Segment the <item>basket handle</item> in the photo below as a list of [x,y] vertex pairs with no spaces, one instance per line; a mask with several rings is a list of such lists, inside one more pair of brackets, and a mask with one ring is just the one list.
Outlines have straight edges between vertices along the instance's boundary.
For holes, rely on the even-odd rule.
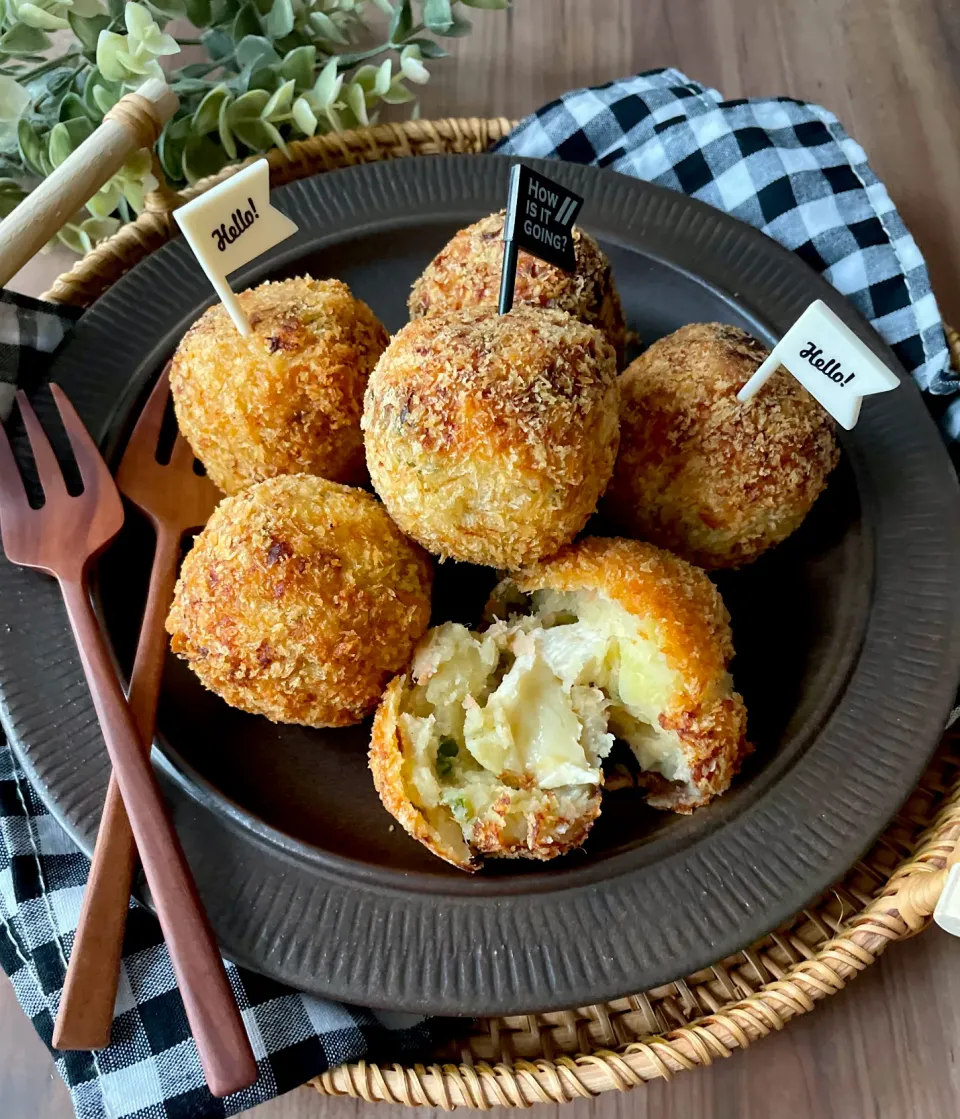
[[0,224],[0,286],[4,286],[122,166],[134,151],[154,144],[166,122],[173,116],[179,105],[178,97],[162,79],[152,77],[136,91],[127,94],[107,113],[99,127]]

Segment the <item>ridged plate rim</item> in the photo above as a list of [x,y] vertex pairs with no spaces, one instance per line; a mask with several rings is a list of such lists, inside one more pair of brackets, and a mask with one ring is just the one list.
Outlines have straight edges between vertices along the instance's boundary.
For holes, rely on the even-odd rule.
[[[819,736],[764,796],[701,842],[653,866],[573,889],[497,898],[405,891],[306,863],[267,829],[254,834],[186,774],[162,758],[160,768],[177,822],[224,952],[239,963],[301,988],[356,1004],[432,1013],[481,1015],[585,1005],[651,987],[721,959],[777,926],[845,872],[886,825],[914,785],[934,748],[960,678],[960,496],[950,461],[918,393],[888,348],[840,295],[795,256],[747,225],[684,196],[604,170],[529,160],[586,198],[583,224],[594,233],[666,261],[730,295],[775,334],[784,330],[814,297],[825,300],[906,382],[899,391],[866,400],[860,425],[843,441],[873,533],[875,572],[872,607],[857,666]],[[55,587],[42,577],[0,561],[0,598],[9,624],[0,626],[0,715],[15,750],[52,812],[87,852],[91,850],[109,771]],[[108,439],[169,350],[169,338],[183,330],[213,295],[183,242],[176,239],[138,264],[87,312],[52,369],[98,438]],[[487,213],[504,198],[509,160],[488,156],[438,156],[362,165],[292,183],[273,192],[273,202],[299,224],[302,232],[232,278],[239,287],[307,251],[375,229]]]

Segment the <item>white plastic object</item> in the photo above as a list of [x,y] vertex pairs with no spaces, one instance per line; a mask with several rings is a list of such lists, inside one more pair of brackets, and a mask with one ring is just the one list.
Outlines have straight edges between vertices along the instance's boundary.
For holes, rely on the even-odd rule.
[[226,278],[231,273],[298,231],[296,224],[269,203],[269,163],[261,158],[175,211],[174,216],[195,255],[241,334],[247,336],[250,332],[250,324]]
[[946,883],[938,901],[933,915],[936,923],[947,932],[955,936],[960,936],[960,863],[956,863],[949,870]]
[[758,392],[780,365],[784,366],[845,429],[852,429],[858,420],[863,396],[892,390],[899,386],[899,379],[842,321],[825,303],[817,299],[805,310],[739,392],[737,399],[745,403]]

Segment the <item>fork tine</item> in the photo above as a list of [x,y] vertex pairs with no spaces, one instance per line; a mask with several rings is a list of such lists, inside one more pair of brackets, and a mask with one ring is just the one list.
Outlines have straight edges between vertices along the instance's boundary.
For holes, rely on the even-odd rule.
[[66,487],[61,468],[46,434],[24,392],[20,390],[16,395],[46,502],[58,496],[66,496]]
[[0,424],[0,530],[5,523],[4,512],[22,514],[30,511],[29,500],[8,438],[2,424]]
[[186,470],[192,468],[193,460],[195,456],[192,448],[182,434],[178,432],[173,448],[170,459],[170,466],[179,470]]
[[162,372],[139,416],[127,446],[124,457],[129,453],[138,453],[145,448],[155,454],[170,394],[168,365]]
[[69,399],[60,387],[51,382],[50,388],[72,448],[85,491],[92,491],[99,487],[108,492],[116,487],[112,477],[99,451]]

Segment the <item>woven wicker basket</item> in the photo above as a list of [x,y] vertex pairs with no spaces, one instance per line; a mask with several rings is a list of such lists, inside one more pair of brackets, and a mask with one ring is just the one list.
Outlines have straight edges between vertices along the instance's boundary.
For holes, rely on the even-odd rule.
[[[707,969],[655,989],[594,1006],[478,1021],[457,1043],[412,1065],[346,1064],[310,1082],[320,1093],[399,1103],[455,1107],[519,1106],[591,1096],[707,1064],[766,1035],[840,990],[893,942],[920,932],[929,921],[960,838],[960,735],[949,733],[903,810],[864,858],[831,890],[771,935]],[[450,119],[383,126],[291,144],[289,157],[276,150],[268,155],[274,185],[356,163],[436,153],[482,152],[511,128],[508,120]],[[170,210],[235,170],[231,168],[179,195],[163,187],[153,194],[139,219],[96,248],[56,282],[45,298],[82,306],[90,304],[134,264],[178,233]],[[948,336],[955,365],[960,369],[960,336],[951,331]]]

